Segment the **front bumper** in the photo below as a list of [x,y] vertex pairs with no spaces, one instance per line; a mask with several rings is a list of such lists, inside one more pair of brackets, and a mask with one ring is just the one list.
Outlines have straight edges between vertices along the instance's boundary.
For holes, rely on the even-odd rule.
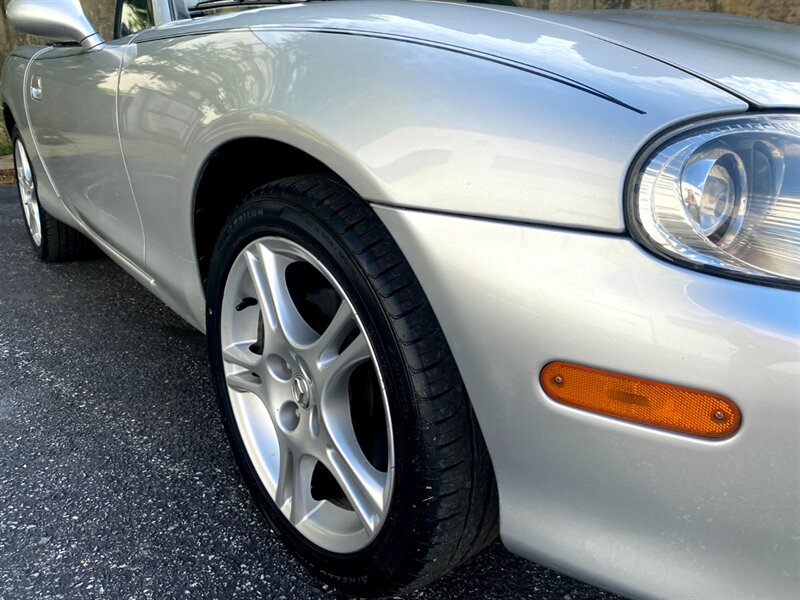
[[[629,238],[375,207],[410,262],[439,319],[461,371],[493,460],[500,494],[502,540],[511,550],[589,581],[635,597],[750,598],[798,598],[800,546],[800,293],[728,280],[675,267],[650,256]],[[743,423],[732,439],[709,441],[659,431],[558,405],[544,394],[537,379],[543,366],[553,360],[563,360],[723,394],[739,404]]]

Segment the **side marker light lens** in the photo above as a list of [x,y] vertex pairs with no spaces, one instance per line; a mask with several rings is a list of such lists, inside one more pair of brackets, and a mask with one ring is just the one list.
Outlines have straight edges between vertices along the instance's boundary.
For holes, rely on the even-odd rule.
[[731,436],[740,427],[741,413],[735,403],[721,395],[611,372],[566,362],[556,361],[546,365],[541,372],[540,381],[544,390],[553,400],[566,405],[611,417],[664,430],[706,438],[719,439]]

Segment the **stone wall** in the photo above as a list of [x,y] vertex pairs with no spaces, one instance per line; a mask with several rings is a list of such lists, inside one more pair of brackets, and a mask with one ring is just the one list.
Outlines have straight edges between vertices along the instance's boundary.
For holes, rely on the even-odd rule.
[[[517,4],[544,10],[583,10],[617,8],[690,10],[730,13],[747,16],[771,19],[800,25],[800,3],[796,0],[514,0]],[[101,34],[107,38],[112,37],[113,21],[116,4],[116,0],[81,0],[89,19],[97,25]],[[5,7],[10,0],[0,0],[3,9],[0,15],[0,65],[4,61],[7,53],[17,45],[32,43],[36,43],[35,38],[17,32],[11,28],[5,17]],[[4,141],[2,128],[0,128],[0,142]]]
[[696,11],[719,12],[774,20],[800,25],[800,3],[796,0],[514,0],[518,4],[538,9],[563,11],[623,8],[628,9],[689,10]]

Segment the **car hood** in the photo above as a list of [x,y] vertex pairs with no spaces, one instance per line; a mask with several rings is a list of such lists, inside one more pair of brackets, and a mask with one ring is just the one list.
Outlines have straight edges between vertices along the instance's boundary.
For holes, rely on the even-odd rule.
[[770,21],[707,13],[658,11],[626,11],[606,10],[587,13],[552,13],[542,16],[551,22],[558,23],[613,42],[635,51],[655,58],[692,73],[747,100],[752,104],[763,107],[800,107],[800,27]]
[[172,26],[207,32],[233,28],[310,30],[384,36],[413,43],[430,43],[476,55],[480,58],[528,67],[580,84],[647,112],[651,106],[674,101],[673,95],[686,101],[711,94],[710,87],[762,107],[800,107],[800,28],[772,22],[720,15],[658,11],[598,11],[590,13],[560,13],[503,6],[416,1],[367,1],[290,4],[196,19],[188,26],[184,21],[143,34],[137,41],[172,33]]

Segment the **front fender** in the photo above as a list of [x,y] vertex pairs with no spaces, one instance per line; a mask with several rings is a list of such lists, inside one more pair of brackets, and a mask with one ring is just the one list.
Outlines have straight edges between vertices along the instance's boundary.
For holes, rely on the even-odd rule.
[[[329,167],[366,199],[380,204],[617,232],[624,230],[621,196],[627,170],[638,149],[663,127],[692,116],[746,110],[746,104],[676,69],[620,48],[622,55],[592,57],[627,81],[639,106],[620,104],[571,84],[566,79],[539,75],[486,55],[396,38],[319,30],[260,27],[178,36],[179,28],[150,31],[134,39],[121,75],[119,93],[120,136],[147,237],[148,250],[188,265],[195,261],[192,226],[192,203],[196,180],[211,152],[226,142],[243,137],[263,137],[295,146]],[[655,94],[647,86],[681,91],[681,104],[668,95]],[[186,289],[200,289],[195,268],[192,279],[174,283]]]

